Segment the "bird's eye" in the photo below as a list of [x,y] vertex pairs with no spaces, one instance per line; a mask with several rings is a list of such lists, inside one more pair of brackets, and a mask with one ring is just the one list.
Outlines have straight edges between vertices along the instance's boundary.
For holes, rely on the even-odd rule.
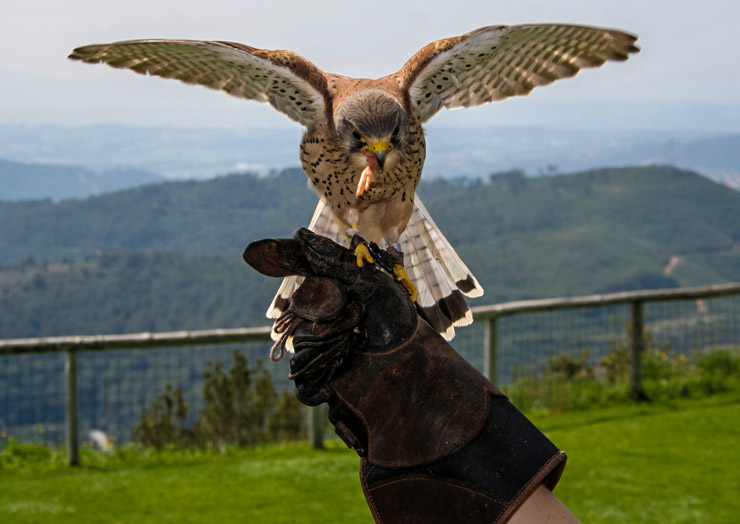
[[394,140],[398,137],[399,129],[399,127],[401,126],[397,125],[394,130],[392,134],[391,139]]
[[362,136],[357,130],[353,130],[352,133],[353,138],[357,141],[359,142],[363,142],[364,143],[366,141]]

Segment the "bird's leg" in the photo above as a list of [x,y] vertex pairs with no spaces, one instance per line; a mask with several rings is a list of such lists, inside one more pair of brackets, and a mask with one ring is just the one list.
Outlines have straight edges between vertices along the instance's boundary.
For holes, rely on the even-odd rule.
[[347,232],[349,236],[351,232],[351,247],[353,246],[356,259],[356,263],[358,267],[363,267],[365,262],[369,264],[374,264],[375,260],[370,253],[368,247],[369,240],[359,232],[359,225],[353,222],[352,227],[348,232]]
[[401,282],[409,293],[412,302],[416,302],[418,297],[418,292],[405,270],[403,262],[403,254],[400,250],[400,244],[394,243],[386,250],[394,260],[395,264],[393,270],[394,275],[397,281]]

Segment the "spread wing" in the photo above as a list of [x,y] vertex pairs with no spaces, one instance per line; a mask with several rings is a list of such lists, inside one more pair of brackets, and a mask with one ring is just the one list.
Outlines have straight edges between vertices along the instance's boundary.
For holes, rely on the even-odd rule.
[[189,84],[196,84],[222,91],[234,96],[269,103],[279,111],[307,127],[313,122],[325,117],[329,98],[326,77],[320,69],[308,60],[290,51],[257,49],[246,45],[230,42],[175,40],[137,40],[85,46],[74,50],[68,58],[90,63],[102,62],[117,68],[128,68],[138,73],[176,79]]
[[423,122],[443,108],[471,107],[519,95],[526,95],[535,87],[549,84],[558,79],[574,76],[581,68],[600,66],[608,60],[625,61],[630,54],[640,51],[634,44],[638,37],[616,30],[570,25],[544,24],[538,25],[494,26],[481,28],[464,35],[430,43],[408,60],[398,74],[402,87],[409,92],[410,101],[418,106]]

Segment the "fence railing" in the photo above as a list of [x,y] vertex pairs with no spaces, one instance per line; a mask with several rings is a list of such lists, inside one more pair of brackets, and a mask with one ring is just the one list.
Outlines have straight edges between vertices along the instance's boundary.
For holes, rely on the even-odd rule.
[[562,298],[517,301],[473,308],[474,320],[484,322],[484,374],[493,381],[497,376],[498,332],[498,320],[502,317],[527,313],[592,307],[602,307],[619,304],[629,304],[630,308],[631,357],[630,362],[630,393],[633,399],[645,399],[645,394],[642,383],[642,361],[641,356],[645,347],[643,304],[650,302],[664,302],[668,301],[706,299],[740,294],[740,282],[713,286],[656,290],[647,290]]
[[[643,305],[650,302],[683,301],[740,295],[740,282],[704,287],[625,292],[565,298],[519,301],[472,308],[475,322],[483,324],[483,373],[495,383],[498,377],[499,343],[499,322],[502,318],[529,313],[544,312],[582,308],[598,308],[615,305],[630,305],[630,393],[634,399],[645,399],[645,394],[642,383],[642,357],[645,347],[645,325]],[[61,353],[65,355],[65,438],[69,465],[79,464],[78,389],[77,357],[80,352],[191,346],[264,342],[270,340],[270,327],[114,335],[70,336],[0,340],[0,355],[46,353]],[[314,446],[320,446],[323,439],[321,411],[313,408],[311,418],[311,439]]]

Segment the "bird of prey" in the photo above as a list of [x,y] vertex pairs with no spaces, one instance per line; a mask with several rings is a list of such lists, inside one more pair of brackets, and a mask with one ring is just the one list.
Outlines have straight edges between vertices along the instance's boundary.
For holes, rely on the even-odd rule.
[[[618,30],[563,24],[530,24],[484,27],[459,36],[433,41],[414,54],[397,72],[377,79],[353,78],[325,72],[305,58],[289,50],[267,50],[233,42],[180,40],[137,40],[85,46],[74,50],[69,58],[90,63],[103,62],[115,67],[217,89],[232,95],[269,104],[306,128],[300,147],[300,160],[312,187],[320,199],[309,229],[347,245],[353,233],[359,232],[366,240],[403,254],[395,268],[396,277],[403,281],[434,327],[448,339],[454,336],[454,326],[469,324],[473,319],[463,295],[478,297],[484,291],[435,224],[415,192],[426,156],[422,124],[443,108],[471,107],[529,93],[533,89],[576,74],[581,68],[597,67],[609,60],[623,61],[638,50],[635,36]],[[278,318],[299,282],[297,277],[289,277],[282,285],[267,315]],[[358,265],[373,261],[361,242],[357,248]]]

